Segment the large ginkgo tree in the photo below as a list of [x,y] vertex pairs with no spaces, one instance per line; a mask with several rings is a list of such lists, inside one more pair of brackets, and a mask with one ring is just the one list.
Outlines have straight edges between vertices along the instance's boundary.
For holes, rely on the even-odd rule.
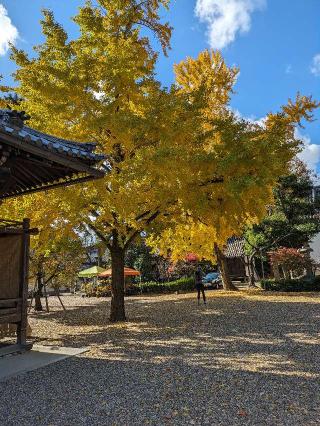
[[17,65],[15,92],[23,99],[20,107],[31,115],[30,125],[55,135],[80,141],[96,141],[107,159],[104,165],[106,176],[101,180],[68,189],[52,192],[43,204],[35,195],[30,200],[30,209],[22,212],[32,217],[34,202],[43,213],[43,227],[46,223],[46,211],[50,211],[59,199],[65,208],[58,207],[57,216],[75,227],[87,227],[109,248],[112,260],[112,282],[111,321],[125,321],[123,266],[126,249],[143,231],[154,234],[164,232],[167,227],[172,230],[189,220],[195,225],[203,223],[211,229],[217,243],[222,244],[227,236],[246,222],[262,216],[266,202],[278,177],[284,173],[288,163],[299,149],[299,143],[294,136],[294,127],[301,119],[310,117],[316,103],[310,98],[299,96],[295,102],[290,102],[277,113],[268,115],[263,126],[239,119],[229,110],[229,103],[238,72],[236,68],[228,67],[219,52],[204,51],[195,59],[189,58],[175,66],[176,82],[169,88],[163,88],[156,76],[156,65],[160,52],[166,55],[170,48],[171,26],[160,19],[162,8],[169,7],[169,0],[98,0],[93,3],[88,0],[73,19],[79,30],[78,37],[71,39],[49,10],[43,12],[42,29],[45,41],[35,48],[35,55],[29,56],[23,51],[12,48],[12,58]]

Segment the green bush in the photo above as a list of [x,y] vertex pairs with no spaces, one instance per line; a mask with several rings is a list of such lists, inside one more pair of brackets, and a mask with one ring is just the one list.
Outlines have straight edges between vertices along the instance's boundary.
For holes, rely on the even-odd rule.
[[[152,293],[173,293],[179,291],[192,291],[195,287],[194,280],[191,276],[191,278],[182,278],[176,281],[160,283],[156,282],[148,282],[139,284],[127,283],[126,286],[126,295],[130,295]],[[108,284],[95,286],[91,283],[84,285],[83,289],[88,297],[105,297],[111,295],[111,284]]]
[[111,284],[107,284],[105,285],[101,285],[97,286],[96,291],[96,297],[107,297],[111,295]]
[[82,288],[85,293],[86,296],[89,297],[95,297],[96,295],[96,289],[93,284],[94,283],[87,283],[83,285]]
[[306,278],[300,279],[274,280],[270,279],[261,281],[261,286],[264,290],[271,291],[294,292],[320,291],[320,277],[318,276],[311,279]]
[[178,291],[189,291],[193,290],[195,286],[194,284],[194,280],[191,276],[191,278],[182,278],[178,280],[170,282],[159,283],[155,282],[148,282],[137,285],[141,293],[172,293]]

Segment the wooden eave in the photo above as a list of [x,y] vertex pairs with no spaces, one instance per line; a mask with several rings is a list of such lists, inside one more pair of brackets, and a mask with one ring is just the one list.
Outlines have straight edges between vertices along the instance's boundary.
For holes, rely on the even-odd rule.
[[103,157],[84,150],[82,143],[77,144],[69,142],[61,140],[61,146],[56,143],[57,149],[49,149],[44,146],[44,138],[32,138],[28,135],[21,137],[20,129],[11,129],[0,127],[0,157],[2,152],[9,151],[9,158],[0,165],[0,199],[2,199],[63,186],[67,186],[79,182],[83,182],[103,177],[105,173],[94,167]]

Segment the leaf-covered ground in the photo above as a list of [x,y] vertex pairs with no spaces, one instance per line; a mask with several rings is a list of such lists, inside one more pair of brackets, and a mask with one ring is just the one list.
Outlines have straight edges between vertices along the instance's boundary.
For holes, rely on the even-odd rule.
[[11,379],[1,384],[0,403],[0,425],[7,425],[193,425],[319,425],[320,413],[320,357],[319,344],[320,322],[320,296],[313,294],[299,295],[237,292],[232,295],[211,290],[207,306],[197,304],[194,294],[144,297],[132,297],[127,300],[128,323],[114,326],[107,321],[108,299],[87,299],[71,296],[63,297],[68,310],[64,314],[54,297],[50,299],[51,312],[30,316],[35,340],[40,344],[75,346],[89,346],[90,352]]

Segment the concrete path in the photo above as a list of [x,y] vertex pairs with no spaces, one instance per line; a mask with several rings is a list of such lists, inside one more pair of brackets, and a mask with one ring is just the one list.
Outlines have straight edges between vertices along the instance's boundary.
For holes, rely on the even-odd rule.
[[3,381],[10,377],[37,369],[67,358],[73,356],[86,352],[87,348],[72,348],[52,346],[37,346],[35,345],[32,350],[19,354],[8,355],[0,358],[0,381]]

